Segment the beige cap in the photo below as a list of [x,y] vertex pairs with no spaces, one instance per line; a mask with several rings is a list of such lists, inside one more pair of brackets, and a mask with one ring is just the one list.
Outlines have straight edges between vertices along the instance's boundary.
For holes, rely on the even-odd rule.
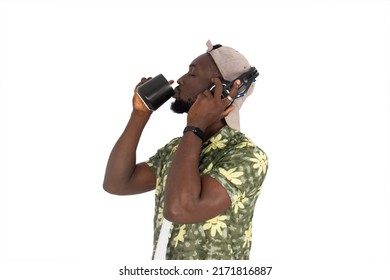
[[[242,54],[230,47],[223,46],[213,49],[213,45],[209,40],[206,44],[208,48],[207,51],[212,57],[222,75],[223,79],[231,82],[244,73],[250,70],[251,66],[247,60]],[[255,83],[253,82],[245,95],[245,96],[238,98],[234,100],[234,109],[225,119],[228,125],[232,128],[236,130],[240,131],[240,120],[239,111],[243,103],[248,96],[251,95],[254,89]]]

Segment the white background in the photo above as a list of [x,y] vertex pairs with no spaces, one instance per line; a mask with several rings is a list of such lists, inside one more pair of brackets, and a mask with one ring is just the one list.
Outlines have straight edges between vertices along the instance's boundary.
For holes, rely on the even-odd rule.
[[[111,196],[103,191],[102,182],[108,155],[127,122],[131,111],[132,90],[141,77],[161,74],[175,80],[186,72],[190,62],[205,51],[207,40],[236,48],[260,71],[256,89],[242,109],[242,130],[269,155],[269,171],[255,211],[251,259],[255,264],[274,266],[273,279],[308,279],[335,276],[370,277],[374,279],[388,279],[389,271],[389,92],[390,6],[389,1],[151,1],[0,1],[1,178],[0,249],[2,279],[68,279],[83,275],[90,279],[116,279],[119,267],[133,263],[150,264],[152,245],[153,193],[130,197]],[[185,116],[172,114],[167,103],[154,114],[145,131],[139,148],[138,159],[142,162],[173,137],[180,135],[185,123]]]

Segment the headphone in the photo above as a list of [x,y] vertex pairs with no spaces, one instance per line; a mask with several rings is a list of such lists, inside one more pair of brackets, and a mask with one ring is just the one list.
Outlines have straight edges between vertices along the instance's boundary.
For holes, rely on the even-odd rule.
[[[235,99],[245,96],[249,89],[252,83],[255,82],[255,78],[259,76],[259,74],[256,68],[251,66],[250,70],[244,73],[235,79],[229,82],[230,81],[223,80],[222,83],[223,88],[221,98],[225,98],[230,95],[230,92],[232,88],[234,83],[237,79],[240,80],[240,84]],[[215,85],[210,86],[210,91],[214,94],[215,89]]]

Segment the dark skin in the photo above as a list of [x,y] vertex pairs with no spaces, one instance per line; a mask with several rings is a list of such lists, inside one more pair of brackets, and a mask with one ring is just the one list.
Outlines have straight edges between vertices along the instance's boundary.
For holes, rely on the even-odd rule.
[[[200,176],[198,167],[202,144],[201,139],[191,132],[187,132],[182,137],[169,170],[165,190],[164,216],[167,220],[181,224],[198,223],[214,217],[228,209],[231,205],[231,200],[223,186],[210,176]],[[210,55],[206,53],[195,59],[191,64],[188,72],[178,80],[179,87],[176,91],[174,98],[179,99],[193,103],[187,115],[187,125],[197,127],[204,131],[207,139],[216,134],[226,123],[224,118],[235,108],[231,107],[225,108],[231,103],[226,98],[221,100],[222,86],[216,66]],[[113,194],[122,195],[138,194],[155,189],[156,178],[153,172],[146,163],[136,163],[136,151],[142,132],[152,113],[147,109],[138,96],[134,93],[133,102],[133,111],[127,126],[115,145],[108,160],[103,186],[106,191]],[[237,93],[239,83],[237,81],[230,92],[230,96],[234,98]],[[213,82],[217,86],[213,96],[208,89]],[[143,78],[136,88],[145,82],[149,79]]]

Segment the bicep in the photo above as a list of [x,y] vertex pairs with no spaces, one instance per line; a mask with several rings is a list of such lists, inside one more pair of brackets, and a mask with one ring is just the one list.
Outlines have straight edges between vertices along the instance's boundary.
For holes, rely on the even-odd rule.
[[200,203],[202,207],[199,208],[205,209],[205,216],[208,216],[204,220],[212,218],[220,214],[228,209],[231,205],[231,200],[224,186],[222,186],[220,182],[208,175],[205,175],[201,177],[202,188],[200,196]]

